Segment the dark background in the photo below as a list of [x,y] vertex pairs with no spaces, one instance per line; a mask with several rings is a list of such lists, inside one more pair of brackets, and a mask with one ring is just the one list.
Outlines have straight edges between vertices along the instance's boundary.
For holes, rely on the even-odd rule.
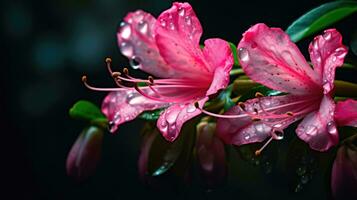
[[[103,156],[95,175],[79,185],[65,174],[65,161],[68,151],[83,127],[83,123],[69,119],[68,110],[74,102],[80,99],[87,99],[99,104],[106,94],[90,91],[83,86],[80,79],[83,74],[88,74],[92,83],[99,86],[113,86],[112,81],[105,68],[104,59],[108,56],[112,57],[114,66],[127,66],[128,62],[118,51],[115,33],[118,25],[127,12],[142,8],[157,17],[163,11],[171,6],[171,1],[117,0],[79,0],[15,1],[0,1],[1,27],[1,44],[2,48],[0,98],[2,165],[2,176],[0,180],[4,186],[0,196],[11,195],[9,199],[106,199],[153,198],[159,199],[186,198],[265,199],[270,199],[280,197],[325,199],[327,194],[320,194],[321,181],[311,185],[304,194],[288,193],[283,187],[284,183],[270,183],[256,184],[254,178],[246,183],[238,178],[230,181],[224,189],[208,192],[199,184],[183,192],[173,193],[150,190],[139,181],[137,171],[137,161],[140,144],[139,132],[143,122],[137,121],[128,123],[120,127],[119,133],[115,135],[106,134],[104,140]],[[264,1],[253,0],[241,1],[198,1],[190,1],[204,28],[203,38],[220,37],[237,44],[243,32],[253,24],[261,22],[284,29],[294,20],[307,11],[319,5],[324,1],[281,1],[276,0]],[[350,29],[356,20],[356,14],[337,25],[348,42],[350,35]],[[301,42],[302,52],[307,53],[306,42]],[[254,188],[246,191],[242,185]]]

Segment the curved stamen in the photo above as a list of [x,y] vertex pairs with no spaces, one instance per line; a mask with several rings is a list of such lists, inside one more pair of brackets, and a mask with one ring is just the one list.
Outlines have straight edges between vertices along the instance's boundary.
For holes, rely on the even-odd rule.
[[259,149],[255,151],[255,155],[257,156],[261,154],[262,151],[266,148],[268,144],[272,141],[273,137],[270,137],[268,141]]
[[88,84],[87,82],[88,80],[87,81],[87,76],[83,75],[85,76],[82,76],[82,81],[85,86],[89,89],[96,91],[103,91],[107,92],[116,91],[124,91],[128,89],[123,88],[100,88],[94,87]]

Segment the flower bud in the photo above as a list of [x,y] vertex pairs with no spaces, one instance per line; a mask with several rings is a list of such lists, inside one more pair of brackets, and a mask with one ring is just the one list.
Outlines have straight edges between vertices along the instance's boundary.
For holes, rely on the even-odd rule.
[[338,150],[335,160],[333,164],[331,179],[331,184],[332,194],[336,200],[342,199],[346,200],[351,199],[357,199],[357,135],[355,135],[346,140],[346,141]]
[[222,183],[223,183],[226,177],[227,171],[225,160],[225,150],[223,142],[215,135],[216,123],[206,122],[202,121],[197,126],[197,132],[198,136],[196,144],[197,158],[198,158],[201,175],[205,182],[207,187],[213,187]]
[[103,137],[103,130],[95,126],[89,126],[84,129],[81,133],[72,147],[68,155],[66,163],[66,168],[68,176],[74,177],[78,181],[82,181],[88,177],[94,172],[98,162],[101,156],[101,149]]

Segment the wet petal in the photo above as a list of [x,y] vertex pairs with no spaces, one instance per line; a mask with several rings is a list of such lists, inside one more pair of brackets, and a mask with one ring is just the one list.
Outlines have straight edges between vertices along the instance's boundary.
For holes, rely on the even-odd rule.
[[226,41],[219,39],[209,39],[205,41],[205,46],[203,50],[203,53],[210,66],[212,71],[214,71],[213,80],[209,89],[207,92],[207,96],[215,93],[219,90],[224,88],[228,85],[229,81],[230,72],[234,63],[233,55],[231,49],[229,45]]
[[[157,122],[157,126],[161,133],[164,137],[167,140],[171,142],[175,140],[178,136],[180,132],[182,125],[187,121],[200,114],[201,112],[200,110],[195,107],[194,103],[189,103],[185,104],[176,104],[172,105],[163,112]],[[209,99],[205,98],[199,101],[199,107],[203,107],[204,103]]]
[[323,35],[316,36],[309,46],[310,57],[314,67],[314,71],[318,74],[320,83],[324,89],[324,93],[326,94],[332,90],[334,86],[333,84],[335,76],[335,71],[336,67],[343,66],[344,58],[347,53],[347,49],[342,43],[342,36],[337,30],[333,29],[325,30]]
[[[275,129],[281,131],[292,123],[302,118],[307,113],[314,109],[316,109],[318,104],[315,105],[315,99],[312,97],[308,97],[288,95],[278,96],[264,97],[247,100],[244,104],[244,110],[239,106],[235,106],[225,113],[225,115],[240,115],[241,117],[233,119],[225,119],[219,118],[217,121],[217,134],[228,144],[240,145],[245,144],[264,141],[267,137],[271,136]],[[260,119],[260,121],[253,121],[251,116],[247,115],[246,112]],[[278,118],[268,118],[274,115],[283,115]],[[293,117],[285,114],[289,112],[293,113]],[[259,114],[255,114],[257,110]]]
[[133,64],[133,68],[139,68],[144,71],[155,76],[164,78],[165,77],[170,77],[172,74],[169,68],[166,63],[162,58],[160,54],[154,38],[154,28],[156,20],[152,15],[141,10],[129,13],[124,19],[124,22],[122,22],[117,34],[118,44],[122,54],[137,64]]
[[334,120],[334,116],[335,104],[333,100],[330,96],[325,95],[322,100],[320,106],[319,110],[308,114],[298,126],[296,130],[298,137],[308,143],[311,148],[318,151],[325,151],[338,143],[338,133],[336,125]]
[[98,162],[101,156],[101,150],[103,134],[103,131],[97,127],[92,126],[84,129],[82,133],[81,133],[72,147],[69,153],[67,158],[66,165],[67,174],[75,178],[76,180],[81,181],[90,176],[94,172]]
[[357,101],[352,99],[349,99],[345,101],[339,101],[336,106],[335,113],[335,119],[338,125],[341,126],[352,126],[357,127]]
[[238,54],[242,68],[251,79],[268,87],[277,90],[294,94],[307,94],[320,92],[320,88],[317,75],[308,64],[294,43],[290,39],[288,35],[278,28],[270,28],[263,24],[257,24],[244,33],[242,39],[238,45]]
[[138,115],[144,111],[149,110],[154,110],[160,108],[165,107],[169,105],[168,103],[156,101],[146,98],[140,94],[134,89],[129,89],[121,91],[114,92],[110,92],[105,98],[102,104],[102,111],[111,123],[111,127],[110,131],[115,132],[120,124],[135,119]]
[[173,3],[173,6],[169,9],[163,12],[158,18],[155,27],[155,38],[161,55],[164,59],[176,73],[176,76],[183,77],[198,77],[207,79],[211,78],[208,66],[203,57],[203,54],[199,46],[199,42],[202,32],[202,27],[191,6],[187,3]]

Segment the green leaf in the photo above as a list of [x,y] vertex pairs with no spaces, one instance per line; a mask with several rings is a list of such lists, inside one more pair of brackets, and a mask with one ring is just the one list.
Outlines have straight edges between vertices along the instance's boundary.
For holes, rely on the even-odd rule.
[[150,121],[154,121],[158,119],[159,118],[161,113],[164,109],[156,109],[158,110],[150,111],[146,111],[139,115],[139,118],[142,119]]
[[219,97],[220,101],[223,101],[224,103],[224,107],[223,105],[224,111],[230,110],[229,109],[235,105],[235,104],[232,100],[230,96],[231,96],[232,91],[233,87],[233,85],[231,85],[227,87],[226,90],[223,91],[219,94],[218,99]]
[[350,15],[357,11],[357,2],[349,1],[336,1],[332,2],[326,3],[308,12],[299,18],[295,21],[287,28],[286,33],[290,36],[292,41],[296,42],[317,32]]
[[241,96],[239,99],[240,102],[243,102],[249,99],[254,98],[255,98],[255,94],[258,92],[264,95],[265,96],[273,96],[282,95],[285,93],[268,88],[264,86],[256,86]]
[[106,117],[102,114],[100,109],[94,104],[89,101],[83,100],[79,100],[79,101],[75,103],[69,111],[69,115],[73,118],[75,119],[79,119],[91,122],[95,124],[97,123],[102,124],[102,123],[106,123],[107,121]]
[[230,47],[232,51],[234,59],[234,65],[236,66],[240,66],[237,54],[237,48],[233,43],[229,42]]

